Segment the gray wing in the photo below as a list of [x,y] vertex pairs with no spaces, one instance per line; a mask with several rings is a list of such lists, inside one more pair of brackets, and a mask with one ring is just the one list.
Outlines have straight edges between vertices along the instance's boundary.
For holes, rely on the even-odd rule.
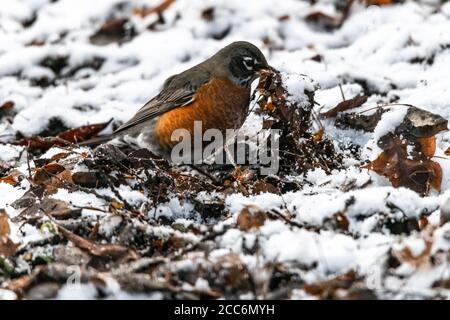
[[117,129],[114,134],[124,131],[161,115],[175,108],[187,105],[194,101],[194,96],[198,89],[210,79],[210,73],[201,68],[195,67],[184,72],[173,76],[166,80],[160,93],[145,104],[132,118]]

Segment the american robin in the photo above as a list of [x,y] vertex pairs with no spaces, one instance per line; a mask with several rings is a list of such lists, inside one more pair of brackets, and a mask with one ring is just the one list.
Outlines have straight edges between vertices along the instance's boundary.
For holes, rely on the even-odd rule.
[[[161,91],[144,105],[132,118],[117,129],[110,138],[129,135],[138,136],[155,152],[160,153],[170,149],[178,142],[171,140],[172,132],[177,129],[187,129],[192,135],[194,131],[194,121],[201,121],[203,132],[208,129],[218,129],[222,132],[226,129],[236,129],[241,127],[247,115],[250,99],[251,83],[258,77],[260,72],[270,68],[262,52],[250,42],[238,41],[227,46],[205,61],[181,73],[169,77],[164,83]],[[105,138],[97,140],[103,142]],[[85,144],[91,144],[88,140]]]

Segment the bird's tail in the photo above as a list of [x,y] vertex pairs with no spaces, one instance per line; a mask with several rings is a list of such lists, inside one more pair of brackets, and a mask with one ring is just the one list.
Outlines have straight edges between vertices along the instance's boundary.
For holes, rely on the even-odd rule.
[[107,135],[105,136],[101,136],[90,139],[82,142],[78,143],[79,146],[96,146],[109,141],[113,139],[114,138],[113,135]]

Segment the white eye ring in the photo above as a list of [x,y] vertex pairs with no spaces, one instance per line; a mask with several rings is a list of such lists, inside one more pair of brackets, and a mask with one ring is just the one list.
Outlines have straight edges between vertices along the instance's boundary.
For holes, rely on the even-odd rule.
[[253,58],[249,57],[244,57],[243,59],[243,63],[247,70],[253,70],[253,68],[255,64],[255,60]]

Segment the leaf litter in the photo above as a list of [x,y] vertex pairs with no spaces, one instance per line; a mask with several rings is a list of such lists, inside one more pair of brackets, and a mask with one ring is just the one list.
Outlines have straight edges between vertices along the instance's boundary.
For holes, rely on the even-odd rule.
[[[5,194],[0,215],[0,286],[21,298],[62,298],[74,281],[95,287],[95,298],[114,297],[115,284],[128,294],[156,294],[165,299],[267,298],[370,299],[397,298],[445,298],[449,279],[444,266],[449,253],[448,208],[442,202],[447,184],[445,157],[447,120],[419,98],[406,101],[422,107],[400,104],[405,100],[395,96],[410,84],[349,70],[330,81],[315,82],[314,67],[329,64],[334,74],[336,47],[351,48],[353,39],[345,34],[346,26],[365,13],[365,6],[379,5],[388,18],[390,10],[410,10],[407,5],[394,6],[392,1],[345,1],[344,5],[336,2],[330,7],[305,2],[309,13],[301,17],[295,17],[290,9],[273,20],[287,30],[290,24],[299,24],[323,35],[332,30],[343,43],[326,43],[329,51],[313,46],[305,46],[311,78],[282,66],[263,75],[256,88],[251,116],[264,129],[280,129],[280,170],[276,175],[262,176],[257,165],[178,167],[144,149],[108,144],[92,149],[77,145],[118,125],[110,116],[96,117],[97,121],[72,121],[54,109],[49,113],[59,121],[47,121],[47,127],[29,128],[14,123],[24,108],[20,99],[0,96],[0,116],[7,132],[13,126],[12,134],[0,145],[13,155],[0,168],[0,189]],[[29,81],[29,87],[46,92],[66,83],[90,94],[93,87],[90,81],[109,67],[116,73],[143,62],[142,57],[130,55],[133,46],[143,35],[169,31],[190,14],[178,1],[162,1],[159,6],[138,7],[126,1],[111,10],[91,26],[85,43],[93,50],[81,61],[72,62],[76,51],[37,55],[35,75],[21,70],[6,73],[13,78]],[[200,22],[216,27],[204,35],[200,24],[192,28],[196,36],[225,39],[241,26],[224,24],[223,16],[228,8],[193,6]],[[293,52],[291,34],[268,33],[260,40],[269,50]],[[408,53],[412,65],[423,63],[431,66],[444,55],[445,49],[433,50],[433,59],[413,50]],[[61,31],[58,39],[28,39],[26,48],[63,45],[69,31]],[[71,107],[84,116],[103,109],[94,102],[75,101]],[[120,45],[124,53],[110,56],[101,50],[107,45]],[[427,275],[426,288],[415,286],[423,274]],[[330,99],[330,91],[339,88],[342,97]],[[424,40],[404,42],[408,50]],[[183,63],[193,58],[187,54],[180,58]],[[404,286],[388,285],[400,280]],[[395,112],[401,106],[406,112]]]

